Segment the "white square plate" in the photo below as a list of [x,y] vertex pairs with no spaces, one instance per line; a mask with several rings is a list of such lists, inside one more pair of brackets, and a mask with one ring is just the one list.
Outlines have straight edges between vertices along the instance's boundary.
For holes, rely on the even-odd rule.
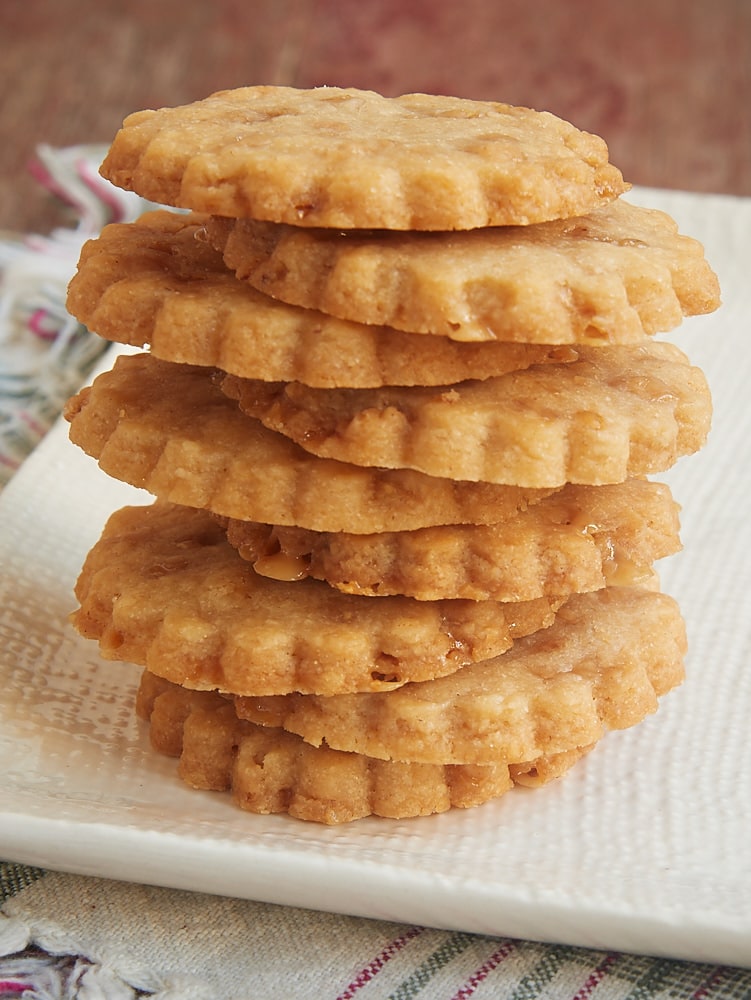
[[75,576],[109,513],[121,504],[149,499],[108,478],[67,440],[66,426],[58,423],[0,497],[0,854],[6,858],[61,870],[454,929],[751,966],[751,598],[751,536],[749,502],[751,444],[751,288],[751,200],[641,190],[630,197],[673,214],[684,232],[700,237],[723,285],[725,305],[716,315],[688,320],[673,337],[707,373],[715,399],[714,430],[704,451],[679,463],[667,478],[683,508],[684,552],[661,565],[663,588],[679,600],[687,621],[691,645],[684,687],[666,697],[657,715],[630,731],[612,734],[562,781],[533,792],[519,790],[478,809],[405,822],[366,820],[341,828],[326,828],[285,818],[241,814],[224,795],[191,791],[177,781],[174,762],[153,753],[131,707],[139,669],[100,661],[94,644],[81,640],[67,624]]

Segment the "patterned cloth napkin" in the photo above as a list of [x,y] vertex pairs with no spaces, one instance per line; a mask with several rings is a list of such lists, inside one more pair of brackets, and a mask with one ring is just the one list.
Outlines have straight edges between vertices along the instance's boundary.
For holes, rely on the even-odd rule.
[[[170,1000],[247,1000],[274,997],[304,1000],[389,998],[477,998],[601,1000],[751,999],[751,971],[406,925],[43,870],[8,861],[0,863],[0,998],[114,1000],[147,997]],[[48,237],[6,235],[0,242],[0,464],[5,483],[53,422],[67,396],[83,382],[105,346],[64,312],[64,295],[82,243],[109,220],[134,218],[145,204],[110,187],[95,172],[103,151],[93,146],[62,150],[40,149],[40,177],[73,207],[79,219],[76,229],[55,231]]]
[[133,220],[148,204],[133,194],[116,189],[98,175],[98,164],[104,156],[104,148],[89,145],[58,149],[41,146],[33,170],[42,183],[68,205],[77,217],[77,227],[56,229],[49,236],[0,233],[0,487],[5,484],[18,466],[56,419],[66,399],[83,383],[85,376],[107,345],[84,329],[65,309],[66,287],[75,270],[81,246],[108,222]]
[[469,1000],[556,998],[606,1000],[740,1000],[751,997],[751,971],[444,931],[213,896],[42,871],[21,865],[0,865],[0,888],[7,895],[0,920],[0,967],[0,998],[119,1000],[148,996],[158,1000],[258,1000],[274,997],[296,1000],[372,1000],[376,998]]

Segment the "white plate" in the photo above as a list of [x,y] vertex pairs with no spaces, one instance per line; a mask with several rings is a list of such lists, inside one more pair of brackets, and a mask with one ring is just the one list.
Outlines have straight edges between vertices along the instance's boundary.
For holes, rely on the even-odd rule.
[[190,791],[176,779],[174,762],[149,751],[147,733],[131,712],[137,668],[98,661],[95,645],[79,639],[66,624],[75,576],[109,511],[141,495],[105,477],[89,459],[68,443],[64,425],[57,425],[0,497],[0,630],[0,856],[50,868],[441,927],[751,966],[751,696],[751,588],[749,511],[751,298],[746,286],[751,250],[751,200],[639,191],[634,198],[672,212],[685,231],[701,238],[725,288],[722,312],[685,322],[675,337],[709,376],[716,400],[715,428],[703,453],[681,461],[668,477],[683,508],[684,552],[662,566],[663,587],[681,601],[691,637],[687,682],[664,700],[659,713],[631,731],[612,734],[562,781],[535,792],[519,790],[483,808],[405,822],[366,820],[341,828],[326,828],[281,817],[256,817],[238,812],[223,795]]

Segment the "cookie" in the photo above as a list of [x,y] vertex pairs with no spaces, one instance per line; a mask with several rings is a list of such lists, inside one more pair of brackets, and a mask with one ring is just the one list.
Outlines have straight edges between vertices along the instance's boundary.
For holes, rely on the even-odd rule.
[[435,524],[496,522],[546,495],[547,491],[442,480],[409,470],[377,470],[316,458],[282,436],[266,430],[260,422],[248,417],[215,385],[210,369],[164,362],[147,354],[118,357],[114,367],[71,399],[65,409],[71,440],[95,458],[106,473],[165,499],[239,519],[302,526],[313,530],[361,533],[409,529]]
[[574,746],[584,746],[597,741],[606,730],[631,727],[657,708],[658,698],[683,680],[686,642],[684,626],[675,600],[658,591],[615,587],[572,597],[558,610],[553,626],[516,641],[508,653],[464,668],[447,677],[404,686],[391,692],[335,696],[326,699],[296,695],[278,698],[235,698],[237,714],[258,724],[285,728],[312,745],[362,753],[376,758],[432,763],[465,763],[484,764],[499,758],[529,760]]
[[551,360],[565,362],[567,348],[495,342],[462,344],[444,337],[428,337],[346,321],[271,299],[229,273],[219,253],[199,238],[206,217],[158,211],[144,214],[136,223],[113,223],[83,247],[77,269],[68,289],[67,308],[77,319],[106,339],[139,347],[148,346],[154,355],[168,361],[220,368],[235,375],[271,381],[297,381],[317,387],[375,387],[385,385],[428,385],[500,374]]
[[221,251],[229,268],[257,289],[280,300],[363,323],[380,324],[415,333],[429,333],[463,341],[503,340],[549,344],[582,343],[588,344],[637,343],[650,335],[676,327],[685,315],[710,312],[719,305],[718,283],[699,242],[678,232],[676,224],[668,215],[619,200],[586,216],[523,228],[503,227],[460,233],[359,233],[280,226],[252,220],[211,219],[206,229],[210,240]]
[[80,606],[71,619],[79,634],[97,641],[103,658],[134,662],[167,679],[194,689],[216,689],[240,694],[267,695],[297,691],[322,694],[389,689],[409,681],[436,677],[509,648],[516,637],[551,624],[558,603],[547,599],[518,603],[463,601],[420,602],[404,596],[377,600],[341,593],[314,579],[294,583],[262,577],[238,556],[213,518],[204,511],[158,502],[150,506],[124,508],[111,516],[100,538],[87,556],[74,590]]
[[256,814],[286,813],[296,818],[333,825],[350,822],[371,815],[400,819],[439,813],[453,807],[468,808],[502,796],[516,784],[538,786],[561,776],[592,747],[576,748],[534,761],[511,763],[500,760],[484,766],[421,764],[386,761],[310,745],[283,730],[263,728],[238,718],[231,703],[211,692],[191,692],[144,672],[138,692],[137,710],[140,717],[150,722],[151,744],[159,751],[179,758],[178,775],[193,788],[231,792],[236,806]]
[[422,600],[455,599],[518,601],[594,590],[619,580],[650,580],[652,562],[680,550],[678,508],[667,485],[634,479],[621,484],[597,487],[567,486],[507,521],[492,525],[454,525],[375,534],[321,533],[230,519],[226,525],[228,541],[263,575],[282,579],[315,577],[346,593],[382,596],[401,594]]
[[388,99],[369,91],[325,87],[307,90],[272,86],[258,86],[219,92],[187,106],[139,111],[126,118],[101,167],[101,174],[116,185],[157,203],[235,217],[251,217],[301,226],[448,230],[493,225],[524,224],[583,213],[618,196],[627,188],[619,170],[609,163],[606,143],[547,113],[495,103],[416,93]]
[[666,470],[682,455],[693,453],[705,443],[711,419],[711,400],[705,377],[672,343],[649,342],[642,345],[599,348],[577,346],[578,360],[532,367],[523,371],[441,387],[385,387],[378,389],[314,389],[295,383],[268,383],[227,376],[222,382],[223,390],[238,400],[242,410],[316,455],[343,462],[385,468],[411,468],[435,477],[506,484],[534,488],[558,487],[567,482],[601,484]]

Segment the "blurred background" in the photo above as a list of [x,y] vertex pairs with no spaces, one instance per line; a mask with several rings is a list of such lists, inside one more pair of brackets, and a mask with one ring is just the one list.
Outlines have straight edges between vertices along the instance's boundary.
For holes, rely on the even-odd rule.
[[307,87],[324,84],[375,89],[386,95],[419,91],[497,100],[549,110],[608,140],[612,159],[634,184],[751,196],[751,0],[417,0],[67,0],[2,0],[0,11],[0,229],[41,232],[63,222],[61,206],[28,174],[38,143],[60,146],[109,142],[125,115],[136,109],[186,103],[223,88],[262,83]]

